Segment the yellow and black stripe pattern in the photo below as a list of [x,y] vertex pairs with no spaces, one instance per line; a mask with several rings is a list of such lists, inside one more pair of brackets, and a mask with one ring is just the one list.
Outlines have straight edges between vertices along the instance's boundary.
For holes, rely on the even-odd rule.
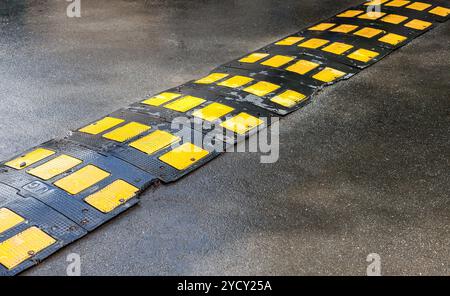
[[[305,105],[317,91],[326,86],[349,78],[425,32],[448,20],[450,13],[450,4],[443,0],[406,1],[400,0],[373,0],[345,10],[328,19],[321,21],[276,42],[219,67],[205,76],[182,85],[145,98],[136,103],[91,122],[72,132],[67,138],[50,141],[5,161],[0,168],[0,275],[14,275],[36,264],[59,249],[83,236],[137,203],[139,193],[157,182],[173,182],[221,154],[215,147],[233,145],[270,124],[269,118],[285,115]],[[183,133],[173,123],[179,116],[203,123],[216,124],[207,127],[192,125]],[[221,137],[207,141],[214,132]],[[201,145],[194,138],[201,138]]]

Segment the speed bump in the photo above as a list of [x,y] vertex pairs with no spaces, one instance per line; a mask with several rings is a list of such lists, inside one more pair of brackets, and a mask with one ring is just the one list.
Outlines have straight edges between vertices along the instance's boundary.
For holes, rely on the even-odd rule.
[[14,275],[24,270],[29,267],[37,264],[44,259],[64,246],[83,236],[88,232],[74,222],[65,217],[50,207],[31,197],[27,198],[20,196],[18,190],[0,182],[0,275]]
[[[232,145],[270,125],[272,117],[284,116],[306,105],[316,93],[326,86],[351,77],[422,34],[448,20],[450,13],[449,1],[439,0],[405,1],[400,0],[372,0],[339,12],[332,16],[217,68],[208,74],[179,86],[148,96],[129,106],[102,117],[72,132],[64,139],[50,141],[10,159],[0,166],[0,275],[14,275],[39,262],[67,244],[79,238],[137,203],[139,193],[159,179],[165,183],[175,181],[221,154],[216,148]],[[175,122],[180,118],[188,120],[187,127]]]
[[35,199],[54,209],[87,230],[90,231],[139,202],[135,196],[127,199],[120,205],[110,212],[105,213],[89,204],[85,199],[89,196],[107,187],[118,180],[122,180],[135,187],[140,191],[143,190],[156,181],[156,177],[111,155],[106,155],[66,140],[54,140],[43,144],[39,147],[32,149],[29,153],[37,150],[44,149],[53,152],[52,156],[35,163],[27,169],[17,169],[6,166],[0,167],[0,181],[18,190],[19,195],[28,198]]

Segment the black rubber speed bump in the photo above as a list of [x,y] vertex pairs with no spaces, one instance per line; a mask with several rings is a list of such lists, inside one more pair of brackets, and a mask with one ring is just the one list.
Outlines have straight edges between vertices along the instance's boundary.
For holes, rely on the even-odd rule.
[[87,232],[81,227],[50,207],[39,201],[33,198],[20,196],[17,190],[0,182],[0,275],[14,275],[24,270],[29,267],[37,264],[50,255],[66,245],[84,236]]

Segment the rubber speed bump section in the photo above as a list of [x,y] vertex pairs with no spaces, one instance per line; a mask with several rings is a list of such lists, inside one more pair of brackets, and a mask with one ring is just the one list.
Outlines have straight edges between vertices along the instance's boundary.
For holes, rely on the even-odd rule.
[[210,122],[213,122],[228,114],[234,110],[234,108],[227,105],[215,102],[201,109],[196,110],[193,114],[194,116]]
[[229,75],[222,73],[213,73],[196,81],[196,83],[201,84],[210,84],[218,81],[223,79]]
[[161,130],[157,130],[129,144],[129,146],[134,148],[140,151],[150,155],[156,152],[168,147],[173,144],[179,142],[181,138],[170,133],[166,131]]
[[101,133],[118,125],[122,123],[124,121],[123,120],[116,118],[110,117],[106,117],[89,125],[80,129],[79,131],[82,132],[95,135]]
[[450,14],[449,3],[444,1],[412,1],[395,0],[391,1],[386,1],[380,4],[380,9],[388,12],[392,12],[406,14],[410,16],[425,19],[432,19],[441,22],[445,22]]
[[244,135],[249,131],[257,127],[262,124],[264,122],[260,119],[250,115],[244,112],[242,112],[236,116],[227,120],[220,124],[223,127],[236,133],[240,135]]
[[111,174],[93,165],[87,165],[74,173],[55,182],[54,185],[73,195],[79,193],[96,184],[109,177]]
[[25,221],[25,219],[7,208],[0,208],[0,235],[4,232]]
[[184,144],[166,153],[159,157],[160,160],[178,170],[184,170],[191,166],[205,157],[209,154],[209,152],[191,143],[184,143]]
[[14,268],[37,253],[38,253],[57,242],[55,239],[43,231],[36,227],[31,227],[0,243],[0,264],[10,270]]
[[176,98],[180,97],[180,94],[167,92],[163,92],[163,93],[157,95],[143,101],[142,103],[152,106],[159,106],[168,102]]
[[151,129],[151,126],[150,126],[135,122],[130,122],[123,126],[111,131],[104,135],[103,136],[104,138],[112,140],[118,142],[124,142],[133,138]]
[[308,98],[303,94],[291,90],[287,90],[275,96],[271,99],[271,101],[288,108],[291,108],[297,105],[306,99]]
[[41,148],[37,148],[37,149],[31,151],[12,160],[5,163],[6,166],[19,170],[26,168],[31,165],[40,161],[47,158],[52,155],[56,153],[55,152],[51,150]]
[[85,201],[92,206],[97,209],[104,213],[108,213],[115,209],[119,206],[135,196],[139,189],[132,185],[122,180],[117,180],[112,183],[104,188],[93,194],[84,199]]
[[48,180],[69,170],[73,168],[82,163],[82,161],[76,158],[66,155],[61,155],[47,162],[28,171],[28,173],[39,178],[44,180]]
[[[104,213],[85,202],[86,197],[111,184],[118,180],[122,180],[139,189],[143,190],[157,180],[155,176],[105,152],[100,153],[67,140],[57,140],[44,143],[40,148],[56,151],[54,157],[31,166],[28,170],[19,170],[9,169],[5,166],[0,169],[0,181],[17,189],[19,195],[31,199],[36,199],[57,211],[87,230],[92,230],[134,205],[138,202],[137,198],[132,198],[108,213]],[[68,155],[73,161],[68,165],[54,164],[61,161],[61,157],[67,158]],[[64,170],[72,165],[76,165],[68,170]],[[31,171],[36,175],[30,174]]]
[[346,75],[346,73],[335,69],[327,67],[325,68],[312,77],[316,79],[327,83],[333,82]]
[[73,222],[51,208],[33,198],[25,198],[19,195],[17,190],[0,182],[0,276],[17,274],[30,267],[37,264],[44,259],[64,246],[85,235],[86,231]]

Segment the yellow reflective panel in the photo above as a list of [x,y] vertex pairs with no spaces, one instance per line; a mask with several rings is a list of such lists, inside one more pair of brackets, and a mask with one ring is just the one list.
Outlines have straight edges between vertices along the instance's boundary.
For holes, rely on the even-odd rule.
[[111,117],[106,117],[102,119],[83,128],[79,129],[80,132],[96,135],[105,131],[125,121],[122,119],[115,118]]
[[263,122],[262,120],[258,118],[248,114],[244,112],[242,112],[234,117],[225,121],[220,124],[221,126],[238,134],[243,135],[252,129],[262,124]]
[[354,17],[358,15],[359,15],[365,11],[359,10],[348,10],[344,12],[337,15],[337,17],[347,17],[349,18]]
[[385,15],[387,14],[383,12],[379,12],[373,11],[375,12],[368,12],[363,14],[357,17],[361,19],[376,20]]
[[430,13],[444,17],[447,17],[450,13],[450,9],[443,7],[437,6],[429,11],[429,13]]
[[306,37],[288,37],[275,43],[276,45],[280,45],[287,46],[292,45],[304,39]]
[[288,63],[293,60],[294,60],[294,57],[278,55],[276,55],[261,63],[262,65],[274,67],[279,67]]
[[257,96],[264,96],[280,88],[280,86],[275,84],[263,81],[261,81],[244,89],[244,91],[251,93]]
[[6,208],[0,208],[0,234],[1,234],[6,231],[23,222],[25,219],[19,215],[12,211]]
[[104,213],[108,213],[135,196],[139,189],[132,185],[122,180],[117,180],[112,183],[104,188],[93,194],[85,198],[86,202],[95,208]]
[[328,43],[329,43],[329,41],[324,39],[314,38],[312,38],[298,45],[300,47],[302,47],[314,49],[318,48]]
[[391,1],[389,0],[375,0],[368,2],[364,3],[364,5],[368,6],[379,5],[384,3],[388,1]]
[[381,19],[381,21],[394,24],[398,24],[408,19],[409,18],[401,15],[393,14],[389,14]]
[[304,100],[306,96],[298,92],[290,90],[288,90],[272,98],[271,101],[280,105],[290,108],[296,105],[300,102]]
[[297,73],[303,75],[319,66],[319,64],[305,60],[299,60],[294,64],[286,68],[286,70]]
[[321,49],[324,51],[339,55],[354,47],[351,45],[350,45],[343,43],[337,42],[335,42]]
[[191,143],[186,143],[182,145],[163,155],[159,158],[161,161],[179,170],[183,170],[194,164],[209,154],[209,152]]
[[359,27],[355,25],[346,24],[342,24],[330,30],[330,31],[334,32],[343,33],[348,33],[352,31],[353,31]]
[[176,111],[181,112],[185,112],[205,102],[206,102],[206,100],[198,97],[190,96],[185,96],[185,97],[178,99],[175,101],[164,106],[166,108]]
[[367,38],[371,38],[375,36],[380,34],[380,33],[384,32],[384,31],[377,29],[366,27],[364,28],[359,30],[352,34],[360,36]]
[[151,127],[140,123],[135,122],[131,122],[110,132],[102,136],[105,138],[119,142],[123,142],[133,138],[146,131],[150,129],[151,129]]
[[331,82],[345,75],[346,75],[346,73],[332,68],[326,67],[321,71],[314,75],[313,78],[325,82]]
[[202,84],[210,84],[222,79],[228,76],[228,74],[220,73],[213,73],[203,78],[196,81],[195,82],[195,83]]
[[160,94],[159,94],[144,101],[141,103],[146,104],[152,106],[159,106],[172,100],[181,96],[181,94],[175,93],[165,92]]
[[28,173],[32,175],[40,178],[44,180],[48,180],[71,169],[76,166],[82,163],[82,161],[76,158],[66,155],[61,155],[35,168],[29,170]]
[[357,60],[363,62],[368,62],[380,54],[374,51],[363,49],[359,49],[348,55],[346,56],[352,59]]
[[237,88],[249,83],[254,80],[252,78],[241,76],[235,76],[222,82],[218,83],[218,85],[233,88]]
[[11,270],[26,260],[55,243],[56,240],[38,228],[34,226],[0,243],[0,264]]
[[404,26],[407,27],[419,30],[423,30],[427,28],[433,24],[429,22],[416,19],[413,20],[405,24]]
[[334,23],[321,23],[312,27],[308,28],[308,30],[319,31],[324,31],[334,26],[336,24]]
[[55,182],[54,185],[62,189],[71,194],[77,194],[101,181],[105,179],[110,176],[110,173],[100,169],[95,166],[91,165],[87,165],[87,166],[66,177],[63,178]]
[[18,170],[19,170],[23,169],[50,156],[54,154],[55,154],[55,152],[47,149],[41,148],[39,148],[35,150],[19,157],[4,164],[7,166]]
[[408,38],[406,37],[401,35],[390,33],[386,35],[379,39],[378,40],[392,45],[396,45],[406,40]]
[[130,146],[148,154],[152,154],[171,145],[172,144],[180,141],[180,137],[171,134],[165,131],[157,130],[156,131],[129,144]]
[[420,2],[415,2],[405,7],[407,8],[415,10],[422,11],[432,6],[431,4]]
[[229,113],[233,111],[235,109],[226,105],[215,102],[201,109],[197,110],[193,112],[193,116],[200,118],[204,120],[212,122]]
[[395,0],[390,2],[384,5],[388,6],[397,7],[401,7],[406,5],[412,1]]
[[245,57],[240,59],[239,62],[250,63],[254,63],[268,56],[269,56],[269,54],[263,53],[253,53]]

